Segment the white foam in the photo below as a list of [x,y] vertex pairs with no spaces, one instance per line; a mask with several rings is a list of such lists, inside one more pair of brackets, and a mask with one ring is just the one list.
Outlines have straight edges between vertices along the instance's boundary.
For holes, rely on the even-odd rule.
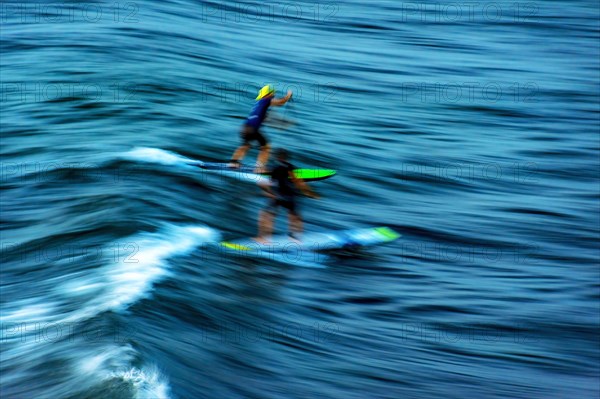
[[[149,294],[155,282],[171,274],[168,258],[189,253],[205,243],[218,240],[219,234],[213,229],[203,226],[184,226],[166,225],[157,232],[143,233],[122,240],[133,251],[116,259],[107,259],[107,264],[100,268],[76,273],[76,278],[63,277],[67,280],[56,287],[51,298],[30,298],[13,305],[14,311],[3,309],[0,323],[67,323],[87,319],[108,310],[119,311]],[[64,302],[72,303],[81,296],[93,296],[70,311],[61,311]]]
[[67,321],[72,322],[83,317],[89,317],[106,310],[120,311],[136,301],[147,296],[155,282],[171,274],[167,259],[174,256],[187,254],[207,242],[216,241],[219,235],[216,231],[204,226],[178,226],[168,225],[157,232],[140,234],[123,241],[132,246],[133,253],[128,254],[121,259],[106,266],[103,271],[103,278],[105,286],[104,293],[89,304],[89,309],[76,312]]
[[[84,269],[60,279],[55,289],[48,293],[48,297],[31,298],[10,304],[11,309],[4,308],[0,319],[1,323],[10,323],[11,328],[3,331],[3,362],[19,363],[24,366],[18,371],[1,374],[0,379],[1,384],[22,384],[36,375],[35,365],[45,363],[48,354],[54,351],[54,342],[61,350],[64,360],[72,362],[73,372],[72,385],[78,389],[85,390],[109,378],[120,378],[133,384],[137,399],[169,398],[169,386],[166,378],[155,368],[131,368],[138,355],[130,345],[99,347],[84,341],[90,337],[76,335],[64,341],[72,327],[68,324],[89,319],[105,311],[121,311],[139,299],[150,295],[154,283],[172,273],[167,258],[188,253],[205,243],[219,240],[219,233],[205,226],[186,226],[166,225],[156,232],[139,234],[125,239],[126,242],[135,244],[135,254],[119,259],[108,259],[105,265],[96,269]],[[63,387],[57,385],[55,397],[60,397]]]
[[138,399],[169,399],[170,388],[166,378],[160,373],[156,367],[149,367],[141,370],[133,368],[123,372],[114,373],[112,377],[120,378],[123,380],[132,384],[135,390],[135,397]]
[[131,160],[168,165],[189,166],[201,163],[200,161],[191,159],[170,151],[163,150],[158,148],[144,147],[137,147],[121,155],[122,158]]
[[143,399],[169,399],[170,387],[167,378],[160,372],[156,366],[143,367],[140,369],[131,366],[139,355],[130,345],[106,347],[102,352],[90,354],[81,358],[76,362],[75,367],[78,375],[89,380],[93,380],[105,382],[109,380],[118,379],[132,386],[136,398]]
[[18,323],[35,322],[52,316],[52,312],[56,310],[52,304],[42,302],[34,303],[33,299],[22,300],[18,309],[11,312],[7,312],[3,311],[0,317],[0,323]]
[[216,241],[219,235],[215,230],[202,226],[168,226],[155,233],[142,234],[130,240],[137,252],[112,266],[107,272],[107,283],[112,289],[102,298],[107,301],[111,310],[117,310],[133,302],[146,295],[154,282],[170,273],[168,265],[165,260],[171,257],[188,253],[206,242]]
[[129,366],[134,359],[136,354],[135,350],[129,345],[119,346],[107,347],[101,352],[82,357],[77,361],[77,369],[78,373],[87,375],[89,377],[100,374],[104,376],[104,379],[112,375],[112,370],[125,368]]

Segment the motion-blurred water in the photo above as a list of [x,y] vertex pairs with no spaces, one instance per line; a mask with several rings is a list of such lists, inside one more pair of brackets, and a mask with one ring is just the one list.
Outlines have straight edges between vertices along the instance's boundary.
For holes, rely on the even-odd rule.
[[[122,2],[2,2],[1,50],[2,158],[2,308],[1,397],[8,398],[432,398],[597,398],[599,394],[599,114],[599,6],[597,1],[430,3],[375,1],[253,3],[226,1],[163,0]],[[337,168],[337,177],[312,185],[324,198],[301,202],[307,231],[387,225],[403,235],[392,244],[320,260],[321,268],[306,268],[300,263],[232,256],[215,250],[215,240],[254,235],[258,211],[266,204],[255,185],[199,172],[188,160],[227,160],[239,142],[238,132],[260,85],[271,82],[294,93],[294,102],[272,112],[264,132],[276,146],[288,147],[297,166]],[[285,232],[283,215],[277,229]]]

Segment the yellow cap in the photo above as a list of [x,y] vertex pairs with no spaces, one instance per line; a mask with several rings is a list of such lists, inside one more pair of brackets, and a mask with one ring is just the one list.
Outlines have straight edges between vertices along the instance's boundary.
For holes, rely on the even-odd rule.
[[265,86],[261,88],[256,99],[257,100],[259,100],[267,96],[271,95],[275,93],[275,90],[273,86],[269,85],[265,85]]

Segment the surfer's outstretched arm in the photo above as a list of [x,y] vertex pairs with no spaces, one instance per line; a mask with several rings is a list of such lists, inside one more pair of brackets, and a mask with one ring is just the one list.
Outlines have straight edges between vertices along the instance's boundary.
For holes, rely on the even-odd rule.
[[314,199],[318,199],[319,195],[310,188],[307,183],[304,182],[304,180],[296,178],[293,173],[294,172],[290,172],[289,176],[294,185],[305,195],[309,197]]
[[287,94],[285,97],[281,98],[273,98],[271,101],[271,105],[276,106],[281,106],[288,102],[291,98],[292,96],[292,92],[290,91],[289,90]]

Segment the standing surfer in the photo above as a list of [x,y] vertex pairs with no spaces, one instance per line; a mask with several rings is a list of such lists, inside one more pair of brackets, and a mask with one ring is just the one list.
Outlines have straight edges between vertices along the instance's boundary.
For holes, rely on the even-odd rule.
[[260,128],[266,117],[269,106],[281,106],[287,103],[292,97],[292,92],[288,91],[287,95],[282,98],[275,98],[275,88],[271,85],[266,85],[260,90],[256,99],[257,100],[251,111],[249,116],[243,126],[241,131],[242,145],[236,149],[230,162],[229,166],[233,168],[239,167],[242,160],[249,149],[252,141],[257,141],[260,146],[260,151],[257,160],[256,168],[255,172],[261,172],[267,162],[269,157],[270,145],[266,139],[261,133]]
[[303,230],[302,221],[301,217],[298,211],[295,197],[296,195],[295,187],[308,197],[316,199],[320,197],[301,179],[296,178],[294,174],[294,166],[288,162],[288,152],[284,149],[277,149],[276,154],[277,164],[270,174],[274,189],[267,185],[260,185],[270,199],[269,205],[259,214],[258,231],[258,236],[254,239],[260,243],[268,243],[273,231],[273,222],[278,209],[280,206],[288,210],[289,220],[288,228],[290,237],[294,239],[298,239]]

